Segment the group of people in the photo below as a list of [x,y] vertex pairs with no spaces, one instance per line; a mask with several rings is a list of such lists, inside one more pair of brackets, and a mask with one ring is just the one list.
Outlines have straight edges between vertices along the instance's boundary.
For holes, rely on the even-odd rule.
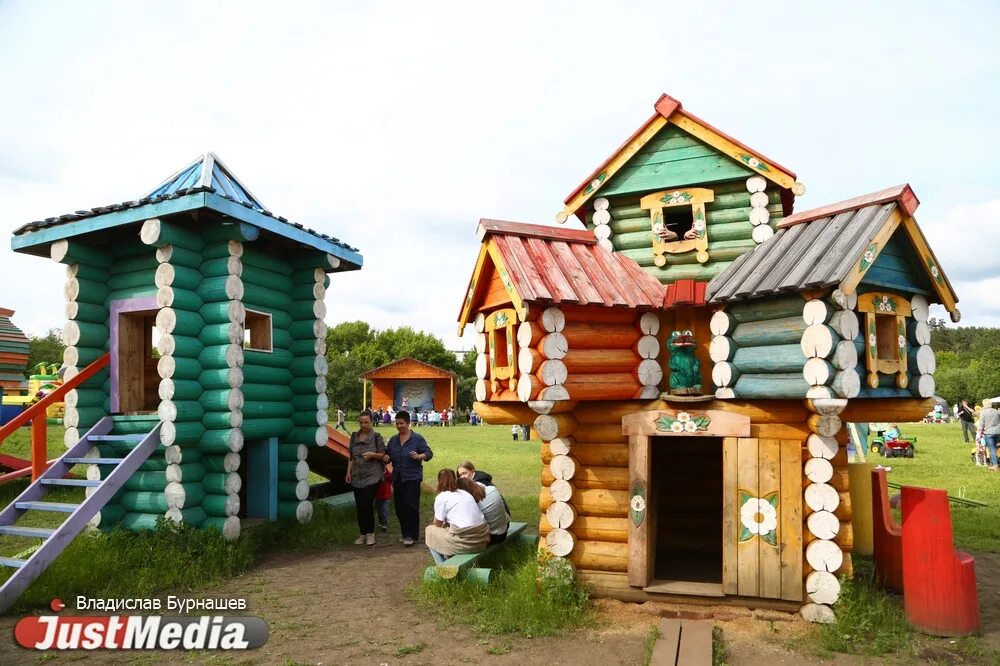
[[998,465],[997,448],[1000,443],[1000,403],[996,402],[989,403],[978,412],[967,400],[961,400],[958,411],[958,418],[962,426],[963,438],[966,443],[970,443],[970,435],[976,446],[973,457],[977,465],[985,466],[994,471],[998,471]]
[[[377,511],[382,532],[388,531],[388,501],[394,498],[396,516],[400,526],[400,541],[405,546],[412,546],[419,540],[420,520],[419,512],[420,490],[423,479],[423,463],[433,459],[433,453],[424,437],[411,429],[411,415],[403,409],[395,414],[396,433],[387,442],[373,426],[372,412],[366,410],[359,416],[359,430],[350,434],[349,457],[345,480],[353,490],[360,536],[353,542],[358,545],[376,545],[375,520]],[[442,469],[438,472],[433,524],[426,526],[425,541],[435,561],[439,563],[456,554],[480,551],[490,544],[505,541],[510,521],[510,512],[506,502],[489,474],[476,470],[472,462],[465,461],[456,470]]]

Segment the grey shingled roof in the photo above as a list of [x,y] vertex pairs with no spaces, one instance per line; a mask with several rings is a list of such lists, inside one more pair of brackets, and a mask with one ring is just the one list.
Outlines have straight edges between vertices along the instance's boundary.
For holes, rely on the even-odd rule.
[[896,207],[896,201],[867,206],[780,229],[774,236],[739,258],[728,268],[711,280],[707,288],[706,299],[710,302],[722,302],[838,285],[846,277]]

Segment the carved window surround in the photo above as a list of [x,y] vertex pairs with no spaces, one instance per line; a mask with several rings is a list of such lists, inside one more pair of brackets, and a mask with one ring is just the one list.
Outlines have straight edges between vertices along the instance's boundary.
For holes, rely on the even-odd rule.
[[896,387],[906,388],[908,384],[907,370],[908,366],[906,343],[906,318],[912,316],[911,306],[908,300],[895,294],[878,292],[871,292],[858,296],[857,312],[865,313],[865,354],[868,386],[876,389],[879,385],[878,373],[896,374]]
[[[704,188],[686,188],[657,192],[644,196],[640,201],[640,208],[650,211],[652,244],[654,264],[659,267],[665,266],[668,262],[666,254],[677,254],[692,251],[697,251],[696,259],[700,264],[709,261],[708,244],[708,230],[704,204],[714,202],[714,191]],[[663,225],[663,208],[690,207],[693,220],[691,229],[697,233],[697,238],[662,241],[656,233],[657,227]]]

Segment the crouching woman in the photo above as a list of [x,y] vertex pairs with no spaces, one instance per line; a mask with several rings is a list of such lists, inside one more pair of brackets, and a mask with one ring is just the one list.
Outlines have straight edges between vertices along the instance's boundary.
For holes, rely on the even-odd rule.
[[466,491],[458,488],[455,472],[450,469],[443,469],[438,473],[437,484],[437,494],[434,505],[434,522],[425,528],[425,541],[435,562],[440,564],[455,554],[480,552],[485,549],[490,539],[490,529],[474,497]]

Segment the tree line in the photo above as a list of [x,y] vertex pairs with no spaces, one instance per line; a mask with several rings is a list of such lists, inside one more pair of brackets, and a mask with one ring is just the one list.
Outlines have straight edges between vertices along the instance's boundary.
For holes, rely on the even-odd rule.
[[1000,328],[976,327],[948,328],[943,319],[931,319],[929,323],[931,330],[931,345],[935,352],[937,366],[935,376],[937,394],[952,404],[966,398],[977,403],[1000,395]]

